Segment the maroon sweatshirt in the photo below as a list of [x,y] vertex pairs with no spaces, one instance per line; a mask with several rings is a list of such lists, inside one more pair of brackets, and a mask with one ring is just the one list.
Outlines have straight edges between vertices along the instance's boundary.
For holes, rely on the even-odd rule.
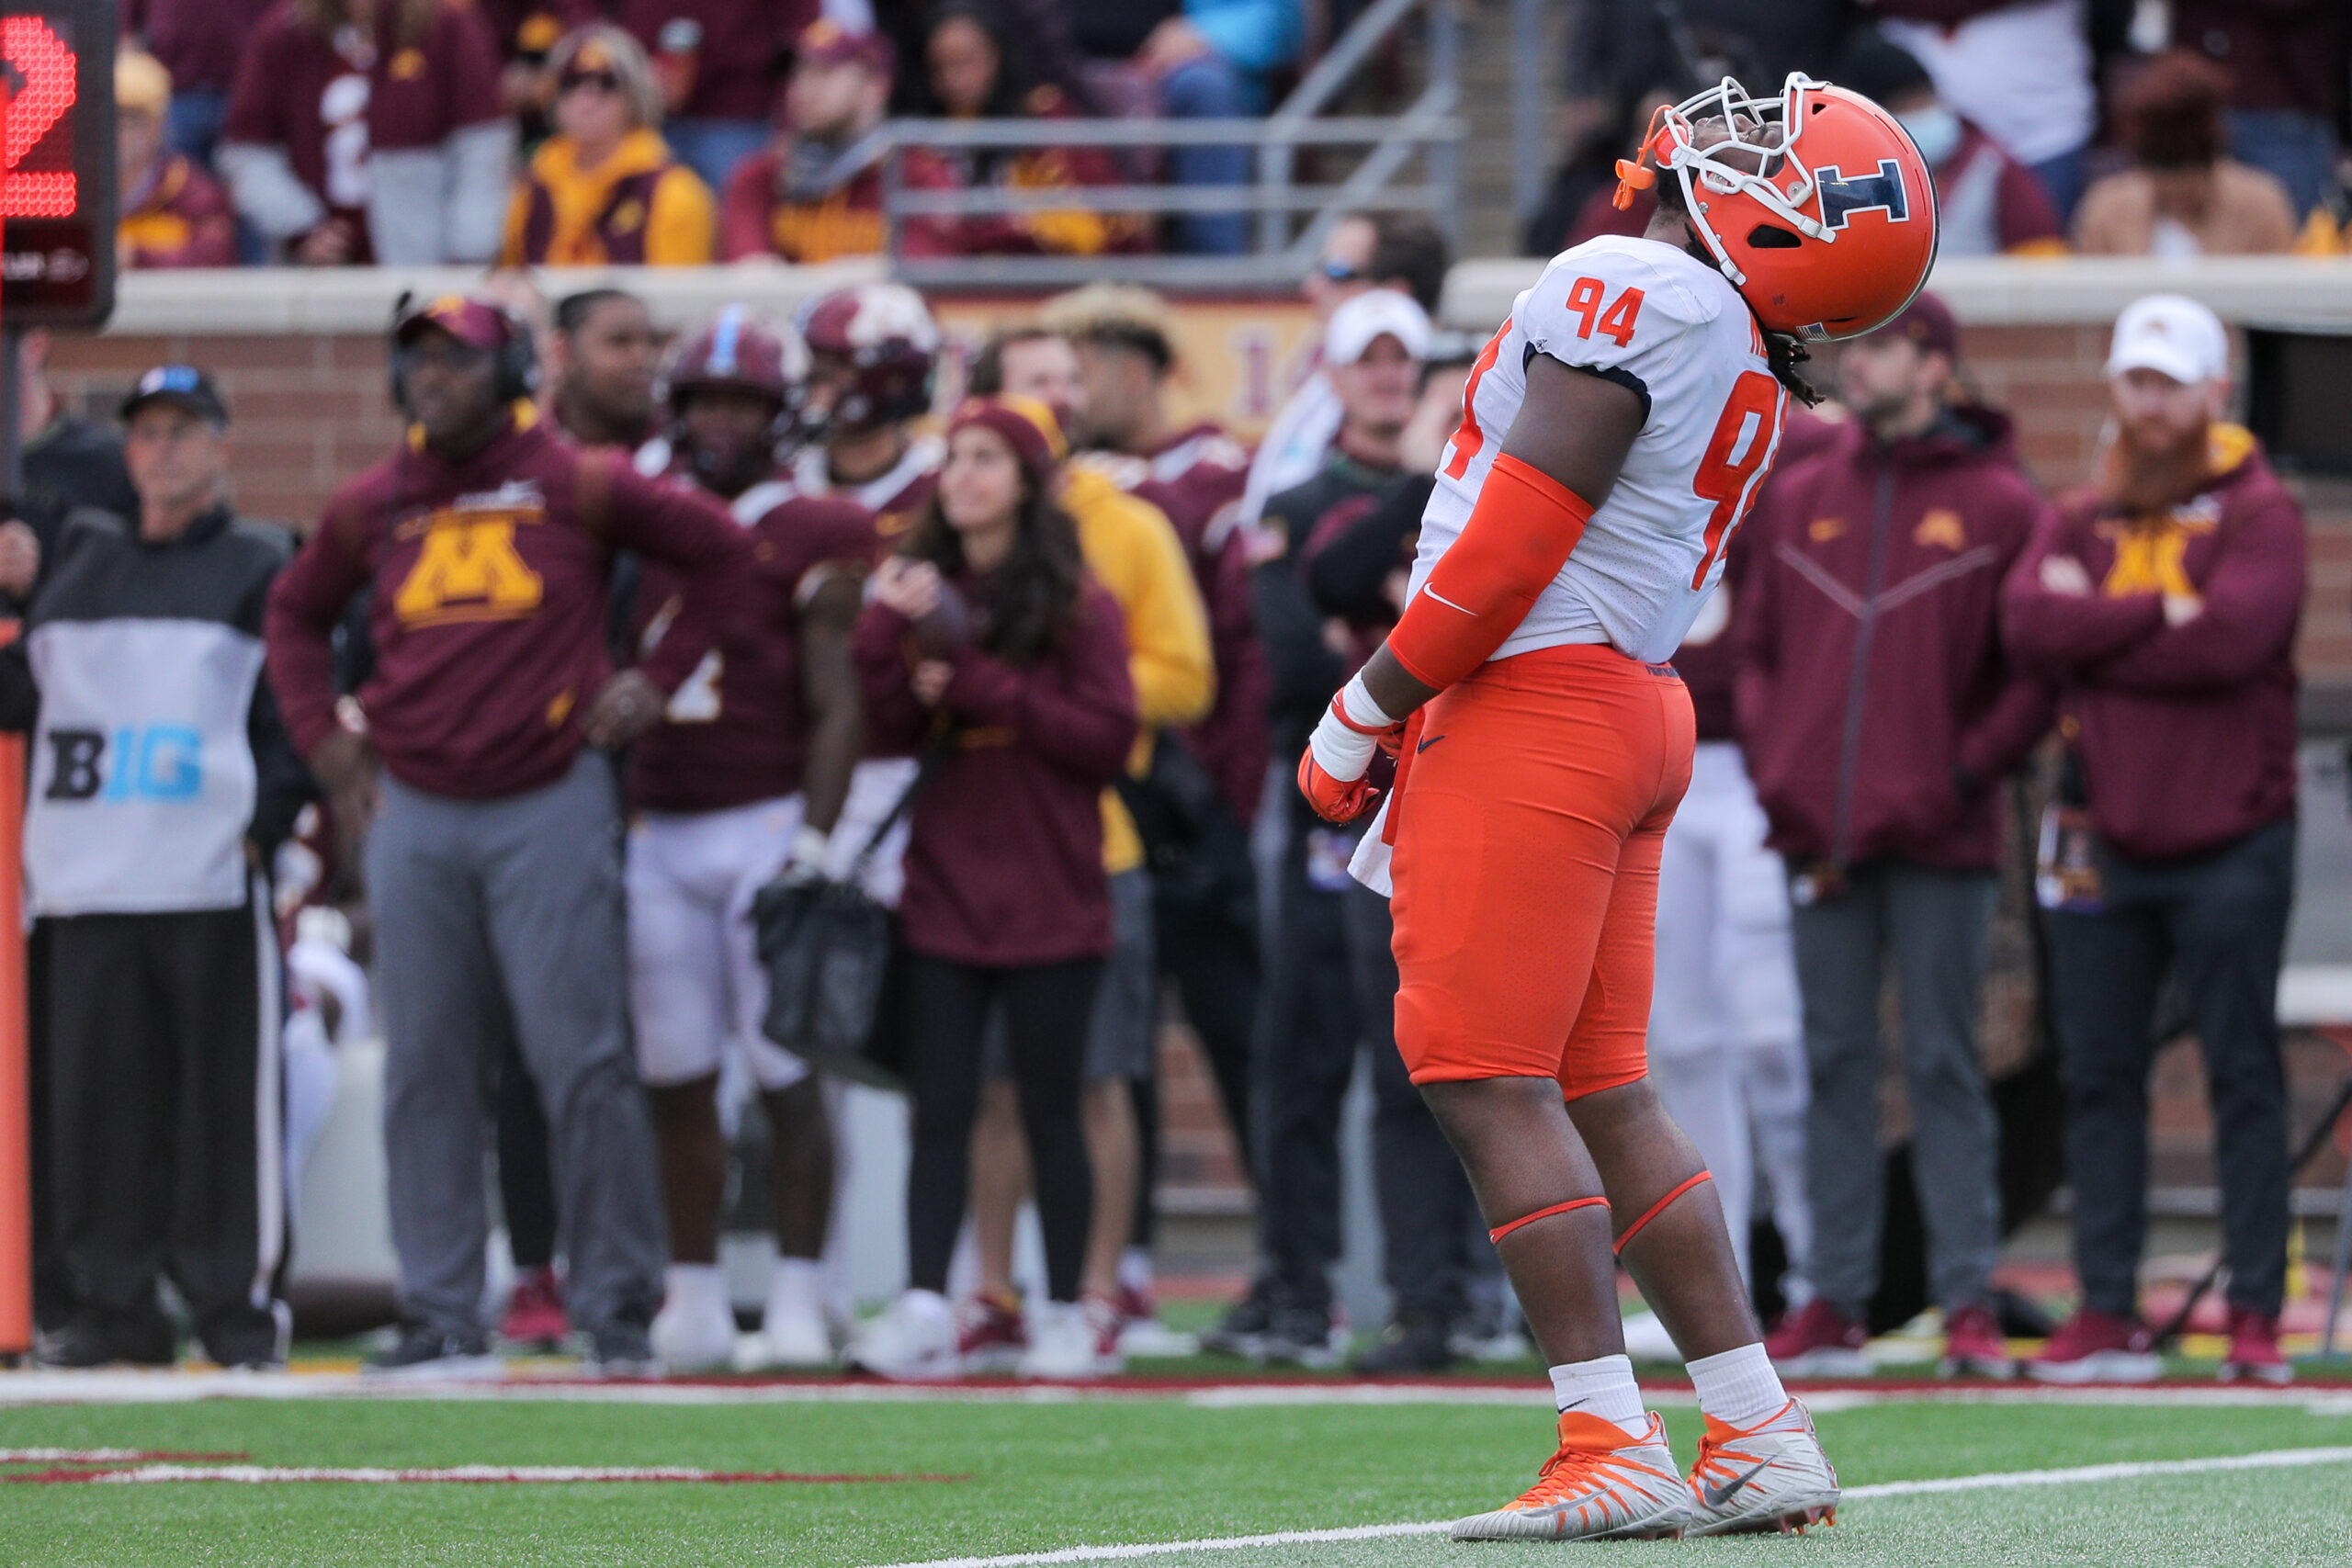
[[[786,490],[779,503],[764,508],[747,532],[754,561],[752,612],[694,670],[672,698],[664,721],[630,747],[627,793],[632,807],[666,812],[699,812],[742,806],[800,790],[808,723],[803,695],[798,606],[818,569],[845,562],[861,573],[873,562],[877,547],[872,516],[853,502],[806,498]],[[632,635],[642,655],[650,658],[667,637],[684,605],[691,580],[675,567],[648,562],[633,604]],[[778,487],[763,487],[746,495],[774,494]]]
[[[1062,646],[1031,665],[1015,666],[968,647],[959,654],[940,711],[963,728],[959,743],[914,807],[899,913],[906,942],[912,951],[953,962],[987,966],[1037,965],[1103,954],[1111,944],[1110,915],[1102,855],[1102,794],[1121,773],[1139,728],[1121,612],[1107,593],[1089,584]],[[936,716],[914,699],[908,680],[913,662],[905,619],[877,604],[867,606],[854,641],[872,748],[882,754],[917,750],[931,732]],[[978,611],[987,608],[986,581],[967,576],[957,583]]]
[[532,419],[511,426],[473,457],[450,464],[413,441],[337,491],[311,536],[275,583],[265,625],[269,675],[291,736],[307,757],[335,724],[330,636],[354,594],[372,586],[368,617],[377,666],[358,694],[376,748],[391,774],[417,789],[467,799],[526,792],[563,774],[582,745],[579,712],[606,678],[607,580],[614,549],[625,547],[682,571],[687,583],[675,620],[641,669],[663,692],[673,691],[748,606],[752,561],[742,530],[707,496],[635,474],[623,452],[577,447]]
[[123,33],[143,39],[148,51],[168,70],[175,95],[205,91],[225,93],[234,80],[241,49],[261,17],[276,0],[129,0],[122,11]]
[[[2129,517],[2088,491],[2070,496],[2010,575],[2004,596],[2004,634],[2016,658],[2063,681],[2096,829],[2112,847],[2133,858],[2169,859],[2202,853],[2297,811],[2295,637],[2305,591],[2305,534],[2301,508],[2244,432],[2225,426],[2216,438],[2227,465],[2198,496],[2161,515]],[[2040,585],[2040,562],[2049,555],[2073,555],[2098,587],[2094,596],[2052,593]],[[2165,591],[2201,597],[2203,611],[2180,627],[2167,626],[2162,606]]]
[[1770,846],[1793,858],[1849,864],[1884,855],[1948,869],[1991,870],[1999,863],[1998,814],[1989,786],[2014,769],[2051,725],[2054,699],[2040,682],[2017,678],[2004,655],[1996,617],[2001,582],[2049,507],[2017,464],[2006,418],[1983,409],[1953,410],[1924,435],[1883,446],[1858,423],[1838,427],[1827,448],[1777,478],[1746,526],[1754,554],[1736,626],[1738,737],[1771,827]]

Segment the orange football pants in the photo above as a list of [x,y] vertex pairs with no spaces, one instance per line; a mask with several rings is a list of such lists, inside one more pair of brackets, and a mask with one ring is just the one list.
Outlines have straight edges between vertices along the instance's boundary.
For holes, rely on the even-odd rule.
[[1640,664],[1604,646],[1563,646],[1492,662],[1427,705],[1390,813],[1398,1046],[1415,1084],[1502,1077],[1555,1077],[1569,1100],[1636,1080],[1646,1072],[1645,1038],[1653,988],[1656,904],[1663,836],[1690,780],[1695,725],[1687,689],[1669,666]]

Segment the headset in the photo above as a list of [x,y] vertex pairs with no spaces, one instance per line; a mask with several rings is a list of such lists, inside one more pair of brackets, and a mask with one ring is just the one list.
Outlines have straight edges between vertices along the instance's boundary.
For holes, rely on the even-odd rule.
[[[494,353],[494,394],[501,404],[535,398],[540,386],[540,373],[534,335],[528,323],[519,314],[503,304],[474,299],[469,302],[488,305],[500,312],[508,329],[507,341]],[[402,329],[418,309],[413,290],[403,290],[395,301],[387,331],[390,348],[388,359],[389,392],[394,407],[405,413],[408,408],[405,394],[403,370],[404,350],[399,340]]]

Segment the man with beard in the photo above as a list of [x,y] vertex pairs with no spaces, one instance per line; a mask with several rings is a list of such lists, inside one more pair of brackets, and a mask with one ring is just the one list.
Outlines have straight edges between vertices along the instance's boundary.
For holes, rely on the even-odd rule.
[[[631,996],[640,1073],[649,1086],[672,1243],[665,1304],[654,1326],[654,1347],[672,1370],[725,1370],[737,1363],[735,1325],[716,1249],[728,1160],[717,1095],[724,1055],[741,1051],[760,1093],[772,1134],[771,1195],[778,1246],[761,1333],[741,1359],[746,1369],[826,1364],[831,1350],[817,1279],[832,1198],[833,1143],[820,1085],[804,1063],[763,1035],[767,990],[749,913],[755,894],[778,874],[817,880],[837,866],[829,848],[862,746],[860,706],[848,641],[876,544],[870,514],[852,502],[799,496],[779,475],[774,452],[808,357],[799,342],[731,305],[677,349],[663,377],[673,476],[724,501],[752,542],[759,606],[677,686],[661,723],[631,749],[626,780],[632,818],[628,862]],[[682,604],[686,581],[672,569],[647,563],[629,620],[640,653],[656,653]]]
[[[550,410],[560,428],[584,446],[611,445],[636,450],[656,436],[655,384],[662,339],[643,299],[624,289],[602,286],[566,296],[554,308],[550,370],[555,385]],[[654,471],[666,465],[666,449]]]
[[1737,725],[1773,848],[1790,863],[1793,940],[1810,1073],[1808,1182],[1815,1225],[1812,1269],[1817,1294],[1766,1341],[1773,1362],[1804,1376],[1866,1372],[1865,1315],[1877,1287],[1883,1187],[1877,1151],[1883,975],[1891,963],[1900,980],[1903,1050],[1932,1296],[1945,1313],[1945,1372],[2014,1375],[1989,1292],[1999,1245],[1998,1130],[1976,1046],[1979,996],[1999,886],[1999,814],[1994,790],[2048,728],[2051,701],[2040,683],[2018,679],[2003,656],[1996,616],[1999,585],[2047,509],[2018,463],[2007,417],[1951,397],[1959,338],[1951,312],[1925,292],[1885,326],[1846,345],[1838,364],[1839,395],[1853,415],[1819,456],[1780,477],[1758,505],[1738,630]]
[[2137,300],[2119,319],[2106,368],[2116,434],[2092,482],[2072,497],[2010,577],[2003,605],[2011,651],[2062,682],[2070,725],[2069,787],[2044,829],[2043,919],[2066,1100],[2066,1176],[2075,1196],[2073,1249],[2084,1301],[2030,1370],[2047,1382],[2154,1381],[2162,1368],[2136,1310],[2136,1279],[2146,1231],[2147,1095],[2159,988],[2169,973],[2186,994],[2205,1064],[2218,1151],[2231,1342],[2220,1376],[2283,1383],[2291,1375],[2278,1345],[2289,1224],[2286,1101],[2275,1002],[2292,890],[2297,816],[2295,634],[2305,591],[2304,518],[2245,429],[2222,420],[2230,397],[2227,330],[2206,306],[2164,294]]

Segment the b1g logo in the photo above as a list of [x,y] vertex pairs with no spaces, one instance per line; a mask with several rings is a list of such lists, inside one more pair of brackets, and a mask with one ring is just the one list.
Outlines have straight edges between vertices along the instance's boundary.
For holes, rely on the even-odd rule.
[[1833,231],[1846,228],[1850,214],[1876,209],[1885,210],[1890,222],[1907,221],[1907,198],[1896,160],[1880,159],[1875,174],[1849,176],[1835,165],[1819,170],[1816,179],[1821,199],[1823,227]]
[[97,730],[56,729],[46,732],[53,761],[52,775],[44,797],[56,802],[192,801],[202,793],[202,737],[196,728],[160,723],[141,728],[124,727],[108,735]]

